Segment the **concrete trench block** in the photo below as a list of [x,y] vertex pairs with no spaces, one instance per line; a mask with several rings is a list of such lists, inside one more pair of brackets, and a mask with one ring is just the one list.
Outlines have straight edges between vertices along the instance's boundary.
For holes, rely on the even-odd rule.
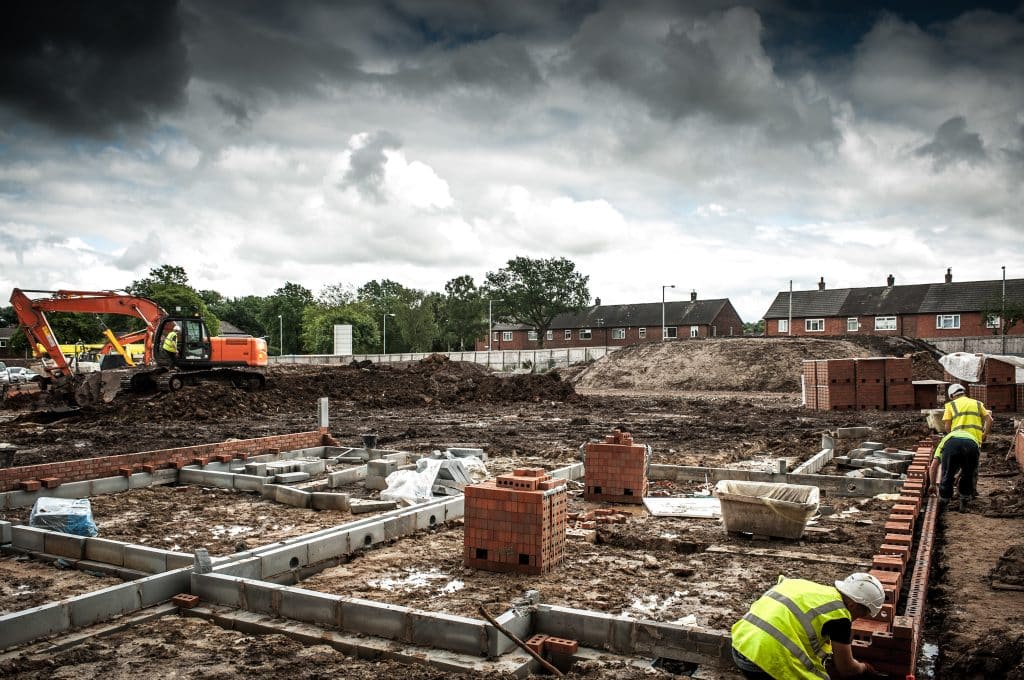
[[245,474],[233,474],[233,485],[236,490],[247,491],[254,491],[261,492],[263,487],[268,483],[269,479],[265,476]]
[[9,544],[12,540],[12,523],[5,521],[0,521],[0,544]]
[[179,593],[188,592],[190,587],[191,568],[181,568],[140,579],[134,582],[139,588],[141,603],[144,608],[169,600]]
[[177,483],[178,479],[178,470],[174,468],[158,469],[152,473],[152,481],[153,485],[164,485]]
[[319,475],[324,473],[326,469],[326,462],[322,459],[318,459],[314,460],[303,460],[299,462],[298,467],[300,472],[303,472],[311,476]]
[[312,493],[287,486],[276,486],[274,500],[279,503],[301,508],[310,508],[312,500]]
[[166,554],[167,571],[185,568],[189,568],[193,566],[195,561],[194,555],[187,553],[168,551]]
[[128,477],[129,489],[146,488],[152,486],[153,482],[153,474],[142,472],[144,473],[133,473]]
[[97,479],[89,481],[89,496],[123,492],[129,490],[129,482],[128,477],[110,477]]
[[88,560],[118,566],[124,566],[126,544],[119,541],[97,538],[87,538],[85,544],[84,558]]
[[262,560],[260,556],[255,555],[241,559],[220,563],[214,565],[214,574],[250,579],[258,579],[262,578]]
[[285,587],[276,584],[255,580],[241,580],[239,590],[241,603],[241,607],[250,612],[273,616],[277,616],[281,601],[281,590]]
[[275,482],[281,484],[290,484],[297,483],[309,480],[312,476],[308,473],[304,472],[288,472],[284,473],[276,474],[274,478]]
[[383,530],[378,527],[374,526],[372,527],[364,527],[354,528],[349,530],[349,539],[351,548],[353,552],[357,551],[361,549],[368,548],[377,543],[383,542],[384,538]]
[[71,623],[72,628],[83,627],[107,620],[142,608],[141,595],[137,583],[130,582],[125,584],[114,586],[66,600],[69,606]]
[[204,475],[203,470],[195,466],[187,466],[178,471],[178,483],[184,485],[204,485]]
[[313,564],[347,555],[352,552],[351,546],[349,540],[349,532],[345,531],[314,539],[308,543],[309,564]]
[[13,547],[34,552],[45,552],[44,548],[46,531],[24,525],[15,525],[11,527],[11,540]]
[[363,465],[353,468],[331,472],[328,475],[328,486],[333,488],[355,483],[366,478],[366,466]]
[[226,471],[218,471],[204,470],[200,472],[202,482],[199,482],[204,486],[227,489],[233,489],[235,484],[235,475]]
[[244,474],[253,476],[266,477],[267,473],[267,464],[263,462],[247,462],[244,466]]
[[280,605],[277,613],[281,617],[324,626],[338,626],[340,622],[340,610],[341,598],[338,596],[285,586],[280,589]]
[[241,606],[240,587],[241,580],[237,578],[218,574],[193,574],[189,575],[191,580],[191,594],[198,596],[201,600],[211,603],[233,607],[237,608]]
[[46,532],[44,536],[44,551],[48,554],[78,560],[84,559],[86,539],[86,537],[54,532]]
[[[494,619],[507,630],[522,640],[528,639],[533,631],[533,615],[527,611],[520,615],[514,610],[508,610]],[[517,645],[505,635],[492,626],[487,626],[487,653],[488,658],[494,658],[518,649]]]
[[482,655],[487,654],[487,624],[479,620],[447,614],[415,611],[409,612],[411,643],[467,654]]
[[319,510],[336,510],[347,511],[349,508],[349,494],[345,493],[319,492],[313,492],[311,502],[312,508]]
[[125,545],[124,567],[152,574],[167,571],[167,555],[168,551],[136,545]]
[[308,543],[301,543],[297,545],[288,545],[275,550],[265,552],[260,555],[261,567],[260,578],[268,578],[309,564]]
[[71,623],[70,610],[67,600],[40,606],[0,616],[0,650],[31,642],[42,637],[69,630]]
[[341,620],[342,626],[345,630],[402,641],[407,641],[407,625],[409,614],[413,611],[409,607],[374,602],[357,598],[346,598],[341,601]]
[[[31,507],[39,497],[58,497],[57,493],[51,493],[59,491],[60,487],[57,489],[41,489],[37,492],[19,491],[13,491],[5,493],[6,499],[6,508],[11,509],[26,507]],[[87,492],[86,496],[90,495]]]

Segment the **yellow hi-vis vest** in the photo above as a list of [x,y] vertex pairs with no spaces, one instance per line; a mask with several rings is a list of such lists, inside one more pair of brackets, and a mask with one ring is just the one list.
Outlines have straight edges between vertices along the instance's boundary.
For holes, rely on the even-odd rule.
[[945,404],[943,420],[951,420],[950,432],[964,430],[979,444],[982,442],[984,427],[984,416],[988,413],[981,402],[966,396],[961,396]]
[[170,353],[175,353],[177,350],[177,332],[172,331],[166,335],[162,345],[163,349]]
[[754,603],[747,614],[731,628],[732,647],[775,679],[781,680],[798,679],[828,680],[829,676],[824,665],[825,659],[831,652],[831,640],[822,636],[822,627],[827,621],[852,618],[837,589],[801,579],[785,579],[780,577],[779,583]]

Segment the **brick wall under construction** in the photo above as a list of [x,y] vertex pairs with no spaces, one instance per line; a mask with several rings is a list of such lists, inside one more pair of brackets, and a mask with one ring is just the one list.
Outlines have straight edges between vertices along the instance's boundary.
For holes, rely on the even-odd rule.
[[535,575],[549,572],[563,562],[565,549],[568,497],[565,479],[551,479],[542,468],[519,468],[510,475],[500,475],[495,480],[465,487],[464,493],[464,564],[469,567],[498,572],[516,572]]
[[584,468],[585,496],[586,500],[637,504],[641,504],[648,490],[647,472],[649,460],[649,454],[646,446],[634,443],[630,433],[616,431],[605,437],[605,442],[591,442],[586,445]]

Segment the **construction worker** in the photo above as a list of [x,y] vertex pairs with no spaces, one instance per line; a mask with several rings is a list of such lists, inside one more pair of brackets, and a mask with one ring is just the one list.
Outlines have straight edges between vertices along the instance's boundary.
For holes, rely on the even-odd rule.
[[178,349],[178,335],[180,331],[180,325],[174,324],[170,331],[165,334],[161,347],[163,351],[164,363],[168,364],[173,363],[174,359],[177,355]]
[[[929,472],[931,494],[938,494],[941,506],[945,507],[952,498],[956,475],[960,474],[959,489],[960,498],[959,505],[961,511],[967,510],[969,504],[977,495],[976,487],[981,445],[991,429],[994,420],[981,401],[969,398],[963,385],[953,383],[947,390],[949,398],[944,408],[943,425],[947,433],[937,446]],[[940,480],[939,473],[940,465],[942,472]]]
[[855,660],[852,651],[852,619],[878,615],[885,600],[884,589],[878,579],[868,573],[854,573],[842,581],[836,581],[832,587],[801,579],[786,579],[780,575],[778,583],[754,603],[747,614],[731,628],[733,660],[745,677],[755,680],[830,679],[826,664],[830,654],[837,672],[844,678],[878,676],[869,664]]

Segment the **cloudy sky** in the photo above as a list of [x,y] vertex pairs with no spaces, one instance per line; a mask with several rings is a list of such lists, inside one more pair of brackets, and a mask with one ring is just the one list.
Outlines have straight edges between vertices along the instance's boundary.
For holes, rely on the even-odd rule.
[[17,4],[0,29],[0,288],[119,289],[163,263],[184,266],[195,286],[233,296],[270,293],[288,280],[311,288],[389,278],[411,287],[442,291],[446,280],[468,273],[479,282],[514,256],[570,258],[605,304],[661,300],[662,285],[675,284],[667,299],[730,297],[744,321],[758,320],[779,290],[812,288],[823,275],[829,288],[880,285],[891,272],[899,284],[941,281],[948,266],[958,281],[1024,276],[1024,2],[940,3],[539,0],[476,2],[470,0],[254,3],[231,0],[85,3],[67,0]]

